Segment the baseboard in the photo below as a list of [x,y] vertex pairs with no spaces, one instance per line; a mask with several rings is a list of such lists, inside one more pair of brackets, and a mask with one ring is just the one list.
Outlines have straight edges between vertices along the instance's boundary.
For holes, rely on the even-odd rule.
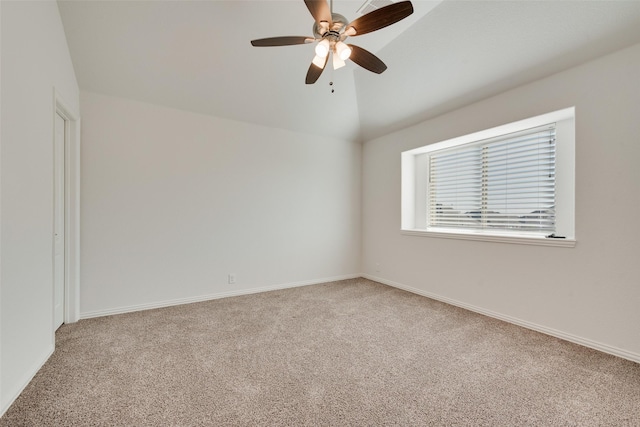
[[400,283],[363,273],[361,276],[367,279],[423,296],[494,318],[555,337],[616,356],[638,363],[640,363],[640,354],[632,352],[578,336],[513,317],[472,305],[439,295],[408,286]]
[[342,280],[352,279],[362,277],[362,274],[351,274],[349,275],[337,276],[319,279],[266,286],[240,290],[230,291],[191,297],[134,305],[109,309],[86,312],[80,314],[80,319],[85,319],[133,312],[199,302],[244,295],[290,288],[312,285]]
[[85,319],[113,315],[186,304],[270,291],[318,284],[361,277],[452,305],[523,327],[597,350],[635,362],[640,364],[640,354],[632,352],[541,325],[479,307],[436,294],[408,286],[397,282],[367,274],[362,273],[296,282],[211,294],[122,307],[81,313],[79,319]]
[[50,345],[41,357],[37,359],[37,360],[33,367],[26,372],[19,384],[18,388],[13,392],[8,393],[11,397],[6,401],[2,400],[2,406],[0,412],[0,416],[1,418],[20,395],[47,361],[51,356],[55,349],[55,345]]

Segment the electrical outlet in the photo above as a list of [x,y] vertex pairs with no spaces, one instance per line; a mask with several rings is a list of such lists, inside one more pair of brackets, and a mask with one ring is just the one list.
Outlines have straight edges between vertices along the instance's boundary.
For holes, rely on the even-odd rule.
[[236,282],[236,274],[234,273],[230,273],[228,276],[228,284],[235,284]]
[[380,272],[380,265],[381,264],[377,263],[375,265],[375,272],[378,273]]

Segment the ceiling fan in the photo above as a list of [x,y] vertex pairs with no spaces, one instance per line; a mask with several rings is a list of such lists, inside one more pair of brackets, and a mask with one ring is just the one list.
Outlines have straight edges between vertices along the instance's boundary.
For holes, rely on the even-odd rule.
[[388,68],[378,57],[366,50],[355,45],[343,43],[345,39],[375,31],[393,24],[405,18],[413,13],[413,7],[410,1],[403,1],[380,8],[366,14],[350,22],[343,16],[333,12],[326,0],[303,0],[315,21],[313,28],[313,37],[297,36],[289,36],[275,37],[252,40],[251,45],[258,47],[268,47],[294,45],[318,42],[315,49],[316,54],[308,70],[305,80],[306,84],[312,84],[316,82],[325,68],[331,53],[334,69],[344,66],[346,59],[350,59],[361,67],[378,74],[383,72]]

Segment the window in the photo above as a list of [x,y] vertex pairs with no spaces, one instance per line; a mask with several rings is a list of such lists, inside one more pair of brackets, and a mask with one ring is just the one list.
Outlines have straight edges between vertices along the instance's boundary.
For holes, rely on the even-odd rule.
[[418,148],[402,153],[402,229],[404,233],[431,236],[562,246],[574,246],[574,109],[572,108]]
[[485,229],[514,230],[539,234],[555,233],[555,123],[539,128],[535,128],[481,142],[434,152],[429,156],[428,174],[427,225],[434,228]]

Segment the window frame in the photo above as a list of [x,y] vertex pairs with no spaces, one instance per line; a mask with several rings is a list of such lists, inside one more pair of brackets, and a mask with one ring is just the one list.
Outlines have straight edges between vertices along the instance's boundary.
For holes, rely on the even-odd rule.
[[[401,152],[401,233],[406,235],[495,242],[564,247],[574,247],[576,242],[575,237],[575,108],[571,107],[519,121]],[[491,229],[459,229],[431,228],[427,226],[428,170],[428,157],[430,153],[463,145],[471,144],[552,123],[556,124],[556,235],[564,238],[550,238],[536,235]]]

